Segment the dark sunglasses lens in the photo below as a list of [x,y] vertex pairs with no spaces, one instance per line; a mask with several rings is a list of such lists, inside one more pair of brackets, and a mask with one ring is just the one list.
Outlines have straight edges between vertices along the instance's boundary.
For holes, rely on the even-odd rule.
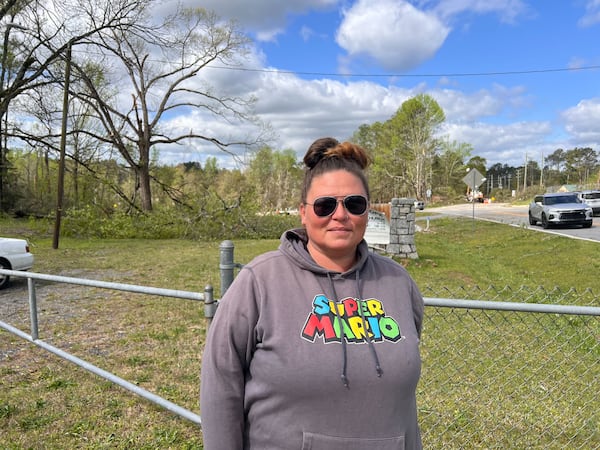
[[320,217],[324,217],[328,216],[334,212],[337,206],[337,200],[333,197],[323,197],[317,198],[314,202],[313,207],[315,214]]
[[354,215],[360,215],[364,214],[367,208],[367,199],[362,196],[349,196],[344,199],[344,206],[348,212]]

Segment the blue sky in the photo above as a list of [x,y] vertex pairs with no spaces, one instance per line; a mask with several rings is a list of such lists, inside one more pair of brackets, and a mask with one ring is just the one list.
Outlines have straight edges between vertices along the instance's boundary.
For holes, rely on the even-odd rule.
[[[253,72],[210,71],[213,86],[229,89],[234,85],[237,94],[257,96],[256,111],[261,119],[271,124],[275,135],[271,146],[276,149],[294,148],[300,158],[314,139],[325,135],[347,140],[361,124],[388,120],[404,101],[421,93],[429,94],[439,103],[447,116],[442,132],[452,140],[470,143],[474,149],[473,155],[485,158],[489,165],[498,163],[521,166],[526,158],[540,161],[558,148],[590,147],[600,151],[600,0],[343,0],[205,0],[200,4],[227,19],[234,19],[253,40],[252,51],[244,65]],[[205,147],[188,148],[161,155],[172,162],[203,159],[217,153]],[[211,130],[233,135],[244,130],[227,129],[226,125],[212,123]],[[199,6],[196,0],[182,0],[189,6]],[[191,119],[181,117],[181,123],[186,124]],[[227,161],[220,159],[220,166],[227,166]]]

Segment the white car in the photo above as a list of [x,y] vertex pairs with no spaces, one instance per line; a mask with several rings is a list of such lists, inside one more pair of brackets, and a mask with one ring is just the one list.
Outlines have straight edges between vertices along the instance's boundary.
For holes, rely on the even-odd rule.
[[[0,238],[0,268],[2,269],[26,271],[33,267],[34,257],[30,251],[28,242],[24,239],[6,238]],[[9,281],[9,276],[0,274],[0,289],[6,287]]]
[[594,215],[600,215],[600,190],[584,190],[586,191],[577,192],[579,199],[584,203],[585,203],[592,208]]
[[549,228],[554,225],[580,225],[586,228],[591,228],[593,221],[593,212],[590,206],[580,201],[576,193],[546,193],[548,194],[536,195],[529,206],[529,225],[535,225],[540,222],[543,228]]

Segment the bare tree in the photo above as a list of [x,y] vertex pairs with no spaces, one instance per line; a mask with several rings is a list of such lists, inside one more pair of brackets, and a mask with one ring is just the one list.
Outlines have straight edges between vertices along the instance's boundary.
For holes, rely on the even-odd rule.
[[230,122],[252,122],[258,124],[250,111],[254,100],[214,93],[210,86],[201,84],[197,75],[211,63],[228,66],[235,65],[239,57],[245,54],[248,41],[246,37],[237,31],[234,24],[221,22],[214,14],[201,9],[181,9],[155,26],[147,21],[144,33],[133,33],[128,29],[112,29],[101,35],[101,40],[90,42],[102,51],[106,67],[113,67],[112,77],[125,73],[121,79],[114,78],[114,83],[119,86],[120,94],[118,98],[106,98],[96,87],[95,80],[88,76],[82,65],[76,61],[73,66],[79,70],[79,76],[85,81],[86,89],[72,93],[78,98],[89,103],[105,129],[103,134],[91,132],[99,140],[113,146],[135,173],[139,184],[141,210],[152,211],[151,180],[151,154],[161,146],[181,143],[195,138],[213,144],[221,150],[232,154],[231,147],[257,145],[261,140],[262,133],[258,129],[255,138],[228,139],[208,133],[199,122],[198,128],[184,131],[168,130],[163,124],[166,116],[175,111],[183,112],[200,111]]
[[[81,204],[98,203],[98,192],[101,186],[107,186],[133,208],[130,196],[114,188],[113,180],[103,173],[106,169],[113,169],[113,165],[102,163],[113,158],[115,151],[91,136],[89,130],[95,128],[102,133],[102,127],[90,112],[90,105],[72,98],[69,105],[67,144],[69,150],[66,168],[72,192],[65,206],[77,206]],[[15,108],[36,124],[34,126],[15,123],[14,134],[31,149],[37,148],[46,161],[60,153],[62,103],[60,98],[63,94],[54,86],[45,86],[30,90],[18,98]],[[92,65],[86,70],[91,77],[95,70],[101,79],[101,73],[98,67]],[[43,196],[54,191],[54,186],[48,186],[45,192],[40,191],[37,195]],[[96,182],[90,183],[81,175],[82,169],[85,175],[90,175]],[[105,95],[110,96],[112,91],[107,87]],[[51,174],[47,170],[48,180]]]
[[136,27],[150,0],[9,0],[0,5],[0,28],[3,32],[3,48],[1,57],[0,88],[0,123],[3,127],[0,131],[0,208],[1,206],[6,165],[7,137],[11,135],[8,129],[6,118],[12,101],[29,90],[56,82],[50,71],[54,64],[65,57],[67,48],[90,39],[102,32],[117,26],[122,31]]

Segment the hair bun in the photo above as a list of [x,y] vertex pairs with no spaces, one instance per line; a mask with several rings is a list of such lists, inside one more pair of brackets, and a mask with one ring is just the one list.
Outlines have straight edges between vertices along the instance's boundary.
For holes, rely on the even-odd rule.
[[369,158],[364,149],[359,146],[349,142],[345,142],[341,143],[334,138],[328,137],[318,139],[311,144],[303,160],[308,169],[312,169],[323,160],[336,158],[355,161],[359,165],[361,169],[365,169],[369,163]]
[[315,140],[311,145],[305,155],[303,160],[305,164],[309,169],[313,169],[320,161],[326,157],[327,151],[339,145],[339,141],[330,137],[326,137]]
[[343,142],[334,148],[329,150],[326,152],[328,156],[333,158],[336,157],[342,159],[351,160],[355,162],[364,170],[368,166],[370,161],[368,156],[365,150],[361,147],[357,145],[350,142]]

